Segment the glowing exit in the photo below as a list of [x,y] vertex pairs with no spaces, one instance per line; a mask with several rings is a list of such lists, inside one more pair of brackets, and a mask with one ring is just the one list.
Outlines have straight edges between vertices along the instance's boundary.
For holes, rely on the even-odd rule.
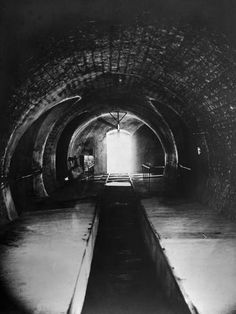
[[131,171],[132,153],[132,148],[131,137],[130,133],[124,130],[119,130],[119,133],[117,130],[113,130],[109,132],[108,132],[106,136],[107,142],[107,172],[110,173],[130,173]]

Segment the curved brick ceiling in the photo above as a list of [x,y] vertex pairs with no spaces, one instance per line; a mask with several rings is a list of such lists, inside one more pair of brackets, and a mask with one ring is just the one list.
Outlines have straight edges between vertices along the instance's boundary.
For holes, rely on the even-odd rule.
[[37,60],[30,61],[22,66],[22,83],[14,94],[10,103],[7,118],[13,122],[7,134],[11,134],[14,128],[20,134],[24,132],[25,128],[20,129],[22,124],[26,122],[25,126],[36,117],[36,112],[40,114],[67,97],[79,96],[84,99],[98,95],[108,99],[117,95],[116,100],[128,95],[137,95],[150,103],[154,111],[158,108],[167,122],[166,108],[172,110],[187,127],[196,144],[202,145],[207,152],[212,180],[212,190],[216,184],[219,191],[229,193],[227,186],[233,184],[235,167],[235,119],[236,56],[235,52],[230,46],[225,38],[204,28],[196,28],[189,25],[167,26],[156,23],[145,23],[137,22],[131,25],[113,25],[91,21],[82,24],[74,31],[63,38],[53,38],[39,50]]
[[50,93],[60,87],[70,96],[77,93],[83,97],[95,90],[105,90],[111,94],[113,93],[112,87],[123,89],[146,96],[150,96],[157,103],[173,108],[189,126],[199,127],[195,132],[205,132],[211,136],[225,143],[225,150],[230,147],[235,120],[235,89],[236,81],[235,54],[222,37],[210,33],[203,29],[196,31],[191,26],[180,27],[167,27],[156,25],[142,25],[138,24],[127,27],[120,26],[106,27],[94,22],[85,24],[67,38],[60,40],[52,41],[46,48],[40,51],[43,56],[36,66],[27,71],[27,78],[31,74],[24,88],[20,89],[14,97],[11,107],[15,109],[16,121],[22,112],[16,109],[22,107],[36,106]]

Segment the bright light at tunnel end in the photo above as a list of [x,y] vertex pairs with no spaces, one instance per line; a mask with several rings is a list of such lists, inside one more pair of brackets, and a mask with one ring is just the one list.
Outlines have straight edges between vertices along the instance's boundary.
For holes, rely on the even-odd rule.
[[132,140],[131,135],[130,133],[126,131],[121,129],[122,130],[113,130],[108,132],[106,136],[107,144],[107,172],[110,173],[130,173],[132,170],[132,164],[133,160],[132,155]]

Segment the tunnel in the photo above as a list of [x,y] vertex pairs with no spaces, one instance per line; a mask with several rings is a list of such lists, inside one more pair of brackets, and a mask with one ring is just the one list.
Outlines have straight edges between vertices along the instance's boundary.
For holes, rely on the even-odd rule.
[[100,0],[95,3],[79,1],[37,2],[33,0],[19,4],[14,0],[9,3],[5,0],[2,8],[3,18],[1,58],[0,123],[1,188],[0,195],[0,237],[1,273],[0,288],[4,300],[0,306],[1,313],[155,313],[220,313],[236,313],[234,280],[236,276],[235,260],[236,156],[236,124],[235,105],[236,71],[234,5],[229,0],[223,3],[184,1],[130,1],[126,3]]

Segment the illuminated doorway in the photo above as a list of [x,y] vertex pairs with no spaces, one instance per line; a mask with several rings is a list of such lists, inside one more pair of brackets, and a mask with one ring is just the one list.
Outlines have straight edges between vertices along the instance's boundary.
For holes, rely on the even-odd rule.
[[131,137],[130,133],[124,130],[113,130],[108,132],[106,136],[107,142],[107,173],[130,173],[131,171],[132,154]]

